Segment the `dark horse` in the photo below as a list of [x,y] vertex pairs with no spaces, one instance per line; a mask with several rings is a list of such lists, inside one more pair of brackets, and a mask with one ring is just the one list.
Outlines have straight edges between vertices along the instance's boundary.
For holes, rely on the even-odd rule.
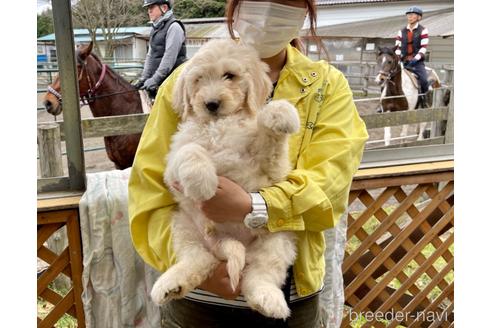
[[[87,102],[94,117],[98,117],[131,114],[142,113],[142,103],[138,92],[132,85],[106,65],[102,63],[98,57],[91,53],[92,49],[92,42],[87,46],[79,47],[76,52],[80,98],[82,102]],[[135,154],[140,138],[141,134],[130,134],[104,137],[106,152],[109,158],[115,165],[116,169],[124,169],[132,166]],[[48,91],[44,97],[44,105],[48,113],[56,116],[62,112],[62,99],[60,81],[58,75],[53,84],[48,86]]]
[[[417,109],[419,104],[423,107],[428,107],[419,101],[419,88],[418,83],[412,72],[404,68],[398,57],[395,53],[396,48],[386,48],[378,48],[377,58],[377,62],[379,70],[375,80],[382,87],[381,98],[381,106],[384,112],[411,110]],[[440,86],[439,78],[433,69],[427,69],[428,75],[429,85],[435,88]],[[385,127],[385,145],[390,145],[391,133],[390,127]],[[427,122],[420,123],[418,140],[422,140]],[[403,125],[401,136],[406,137],[407,135],[408,125]]]

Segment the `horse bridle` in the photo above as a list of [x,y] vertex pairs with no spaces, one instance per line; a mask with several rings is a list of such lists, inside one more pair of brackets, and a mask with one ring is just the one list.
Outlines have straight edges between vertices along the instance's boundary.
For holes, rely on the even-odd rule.
[[[122,92],[118,92],[102,95],[97,96],[96,93],[99,88],[102,84],[105,78],[107,70],[107,65],[102,63],[102,70],[97,82],[95,84],[93,88],[92,81],[88,72],[87,73],[86,65],[87,65],[86,61],[80,61],[82,67],[78,76],[78,81],[82,80],[84,71],[85,71],[85,75],[89,87],[86,93],[80,95],[80,104],[86,105],[100,98],[137,91],[138,90],[126,90]],[[57,91],[49,84],[46,91],[51,94],[56,98],[59,103],[62,103],[62,95]]]
[[385,83],[386,83],[390,82],[394,84],[394,83],[392,80],[392,79],[398,72],[399,65],[399,61],[394,62],[396,63],[395,67],[388,72],[380,70],[378,73],[379,74],[385,77],[384,82]]
[[92,83],[92,82],[86,68],[87,64],[85,60],[82,64],[82,68],[79,77],[79,82],[84,71],[87,73],[85,74],[88,84],[89,88],[85,94],[80,94],[80,98],[82,102],[83,103],[88,104],[89,101],[95,96],[98,89],[101,85],[104,79],[106,74],[107,66],[106,64],[102,64],[102,70],[98,80],[94,86],[93,88]]

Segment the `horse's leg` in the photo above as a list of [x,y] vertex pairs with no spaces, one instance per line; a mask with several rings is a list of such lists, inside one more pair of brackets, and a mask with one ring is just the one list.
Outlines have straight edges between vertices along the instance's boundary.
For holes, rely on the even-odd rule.
[[391,137],[391,127],[384,127],[384,140],[385,146],[386,146],[390,145]]

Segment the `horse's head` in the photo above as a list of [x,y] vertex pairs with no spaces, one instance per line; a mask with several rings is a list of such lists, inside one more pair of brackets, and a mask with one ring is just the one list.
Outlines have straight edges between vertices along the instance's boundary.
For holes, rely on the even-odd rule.
[[396,47],[392,48],[385,47],[381,48],[378,47],[377,59],[377,63],[378,73],[374,81],[380,85],[383,84],[386,80],[391,79],[392,75],[398,70],[399,61],[399,57],[395,53]]
[[[79,90],[80,95],[85,96],[90,96],[92,91],[96,83],[98,74],[101,74],[102,68],[102,64],[98,58],[91,53],[93,46],[92,42],[86,46],[79,46],[76,51],[77,74],[78,78]],[[43,103],[47,112],[53,115],[59,115],[62,111],[62,103],[61,86],[59,76],[56,76],[54,82],[48,86],[48,90],[44,97]]]

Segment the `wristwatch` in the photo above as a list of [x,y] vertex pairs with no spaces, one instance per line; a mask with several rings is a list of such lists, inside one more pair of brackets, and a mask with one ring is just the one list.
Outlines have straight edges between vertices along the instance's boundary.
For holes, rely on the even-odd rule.
[[265,226],[268,220],[268,216],[267,209],[265,201],[261,195],[256,192],[250,193],[252,202],[252,206],[253,210],[245,216],[244,220],[244,224],[251,229],[255,229],[260,228]]

